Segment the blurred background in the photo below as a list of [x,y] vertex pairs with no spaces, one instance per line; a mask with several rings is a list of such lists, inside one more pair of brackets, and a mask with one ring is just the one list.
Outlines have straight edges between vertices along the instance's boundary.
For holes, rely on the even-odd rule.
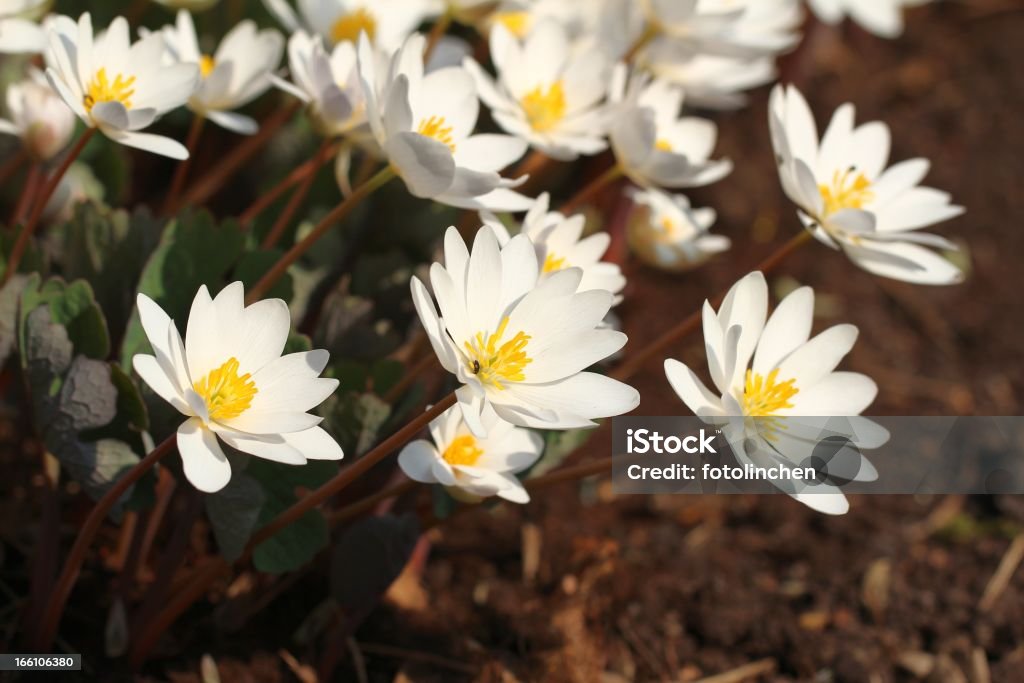
[[[209,602],[184,614],[138,680],[173,681],[235,681],[310,681],[323,669],[340,681],[551,681],[617,683],[628,681],[1015,681],[1024,669],[1024,573],[1014,568],[1024,553],[1024,499],[1018,496],[856,497],[847,516],[828,519],[783,496],[615,496],[604,479],[538,490],[529,506],[472,506],[421,535],[411,561],[381,601],[330,624],[321,607],[331,581],[319,565],[274,583],[257,603],[234,599],[264,579],[248,573],[217,587]],[[806,245],[769,279],[774,301],[801,284],[818,292],[816,331],[837,322],[854,322],[862,333],[844,368],[873,376],[881,389],[869,415],[1020,415],[1024,393],[1024,299],[1020,274],[1024,243],[1024,123],[1024,80],[1020,75],[1024,2],[1006,0],[939,2],[907,13],[907,31],[899,40],[881,40],[848,23],[836,29],[813,23],[799,49],[781,60],[782,79],[800,86],[822,127],[839,104],[853,101],[860,121],[882,119],[893,129],[893,160],[924,156],[933,162],[926,184],[949,191],[968,212],[937,230],[960,245],[968,280],[957,287],[929,288],[874,278],[819,244]],[[623,246],[628,207],[616,192],[589,209],[596,224],[609,230],[630,282],[617,315],[634,345],[662,332],[747,271],[801,227],[779,185],[767,129],[767,87],[739,111],[708,113],[720,126],[716,156],[732,157],[736,169],[724,181],[688,193],[694,204],[719,211],[713,231],[733,239],[731,251],[684,275],[658,272],[630,259]],[[464,220],[453,210],[392,201],[401,188],[389,188],[355,213],[342,253],[361,255],[342,264],[304,263],[304,269],[352,269],[340,291],[304,291],[303,298],[331,298],[330,319],[299,319],[300,326],[334,336],[332,352],[351,357],[360,383],[372,381],[357,366],[367,347],[384,356],[400,346],[412,315],[407,294],[408,276],[431,259],[441,227]],[[213,200],[215,214],[232,216],[313,151],[316,141],[302,122],[282,130],[262,155]],[[89,151],[108,203],[127,206],[155,202],[165,189],[174,165],[151,155],[130,155],[107,146]],[[0,423],[0,463],[5,469],[0,524],[5,542],[22,534],[38,483],[23,425],[8,411]],[[74,643],[93,643],[92,659],[101,660],[107,607],[87,604],[83,587],[67,613]],[[637,415],[672,415],[685,410],[655,362],[633,380],[643,399]],[[555,170],[549,181],[556,197],[564,199],[607,166],[604,158]],[[227,0],[199,20],[214,28],[246,13],[272,26],[258,2]],[[195,158],[196,169],[210,166],[238,141],[212,130]],[[605,424],[568,457],[570,462],[608,456],[611,432]],[[337,186],[326,172],[309,196],[320,216],[337,201]],[[702,341],[693,335],[670,354],[697,368],[705,366]],[[0,559],[0,590],[25,576],[20,561]],[[163,124],[183,138],[189,116],[179,111]],[[151,27],[170,20],[170,13],[140,4]],[[326,632],[331,646],[311,660],[312,641]],[[264,118],[274,107],[263,100],[252,113]],[[282,201],[256,227],[266,231]],[[8,639],[17,623],[8,612]]]

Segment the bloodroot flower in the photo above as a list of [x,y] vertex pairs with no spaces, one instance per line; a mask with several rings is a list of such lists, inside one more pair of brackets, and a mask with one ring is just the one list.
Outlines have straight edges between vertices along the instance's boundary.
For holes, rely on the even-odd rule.
[[[871,404],[877,393],[876,383],[864,374],[834,370],[859,336],[857,327],[847,324],[836,325],[811,338],[814,292],[807,286],[793,291],[768,318],[768,290],[763,274],[754,271],[735,284],[728,292],[717,313],[707,301],[703,309],[703,327],[707,359],[714,390],[708,388],[689,367],[671,358],[665,361],[665,374],[676,393],[696,416],[740,430],[727,435],[731,443],[742,444],[744,458],[781,458],[788,463],[800,465],[814,456],[820,431],[810,435],[801,432],[798,421],[782,420],[796,416],[845,417],[852,426],[848,438],[856,436],[858,445],[869,449],[887,441],[888,433],[873,423],[857,416]],[[844,496],[835,486],[816,485],[813,493],[793,496],[818,511],[841,515],[849,508]],[[871,478],[875,471],[868,465],[860,476]]]
[[34,21],[41,17],[52,4],[52,0],[0,0],[0,53],[39,53],[45,48],[46,40],[44,30]]
[[149,126],[161,115],[184,104],[194,92],[200,70],[196,64],[164,64],[164,38],[159,34],[151,34],[134,43],[130,39],[128,22],[122,17],[116,18],[105,32],[94,37],[91,16],[85,12],[76,23],[65,15],[56,17],[48,29],[47,78],[74,113],[89,127],[96,128],[116,142],[180,160],[188,157],[188,150],[178,142],[166,137],[140,132]]
[[262,94],[270,87],[272,71],[278,67],[284,48],[284,39],[276,30],[258,30],[253,21],[241,21],[227,34],[213,55],[201,53],[194,23],[190,13],[180,9],[175,25],[165,27],[163,33],[168,49],[175,62],[198,65],[201,78],[188,102],[191,110],[224,128],[240,134],[251,135],[258,131],[258,124],[251,118],[232,111],[244,106]]
[[18,136],[21,140],[24,149],[35,161],[48,161],[64,149],[72,136],[75,126],[75,116],[49,85],[41,72],[33,70],[30,78],[8,86],[6,94],[7,111],[11,119],[0,119],[0,133]]
[[931,0],[808,0],[808,4],[820,20],[828,24],[839,24],[847,14],[858,24],[875,35],[886,38],[895,38],[902,34],[904,27],[902,12],[904,8],[925,4]]
[[689,200],[685,195],[670,195],[659,190],[652,189],[645,191],[635,191],[632,197],[636,206],[628,225],[629,243],[634,252],[645,262],[655,267],[670,271],[685,271],[699,266],[713,255],[727,250],[732,245],[728,237],[708,233],[717,216],[715,210],[710,208],[691,208]]
[[217,492],[229,482],[232,470],[217,439],[238,450],[273,461],[299,465],[310,459],[338,460],[343,456],[340,446],[318,425],[322,418],[306,413],[333,393],[339,381],[319,377],[329,358],[324,349],[281,355],[291,327],[288,307],[281,299],[271,299],[244,306],[242,283],[234,282],[212,299],[205,286],[201,287],[192,304],[184,344],[174,323],[157,304],[141,293],[137,301],[141,322],[155,355],[135,355],[132,366],[151,389],[188,418],[177,430],[177,443],[187,478],[196,488],[206,492]]
[[814,118],[804,96],[794,87],[776,86],[771,95],[769,122],[783,190],[800,209],[798,214],[805,227],[822,243],[844,252],[858,266],[874,274],[919,284],[953,284],[963,280],[961,270],[929,248],[954,251],[957,246],[939,235],[921,233],[916,230],[962,214],[963,207],[951,204],[948,193],[918,185],[930,169],[928,160],[921,158],[907,160],[886,168],[890,146],[890,131],[883,122],[871,122],[854,127],[854,106],[848,103],[837,109],[820,143]]
[[639,395],[632,387],[585,369],[619,350],[626,343],[626,335],[600,326],[615,298],[606,290],[579,291],[583,271],[577,268],[563,269],[538,282],[539,267],[536,249],[526,235],[516,235],[501,249],[495,232],[485,227],[478,231],[471,255],[456,228],[449,228],[445,238],[445,265],[434,263],[429,274],[437,307],[421,280],[413,278],[411,284],[414,303],[440,363],[464,385],[456,391],[468,427],[478,438],[488,435],[483,416],[488,405],[504,420],[520,426],[553,429],[565,429],[594,426],[593,419],[627,413],[639,404]]
[[529,495],[515,474],[531,467],[541,456],[545,442],[537,433],[513,425],[501,419],[490,408],[480,417],[488,436],[479,439],[469,430],[458,407],[453,407],[430,423],[431,441],[417,440],[406,445],[400,453],[398,461],[402,470],[409,478],[422,483],[437,483],[446,487],[455,497],[475,499],[496,496],[512,502],[525,503],[529,501]]

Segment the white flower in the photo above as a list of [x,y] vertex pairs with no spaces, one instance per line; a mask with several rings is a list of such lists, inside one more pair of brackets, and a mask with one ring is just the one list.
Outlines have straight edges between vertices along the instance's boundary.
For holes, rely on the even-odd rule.
[[630,245],[641,259],[651,265],[668,271],[682,271],[691,269],[701,264],[713,255],[727,250],[731,243],[727,237],[709,234],[709,229],[717,217],[713,208],[692,209],[688,197],[681,195],[671,195],[653,189],[633,192],[632,197],[637,206],[628,226]]
[[[541,281],[566,268],[578,268],[582,270],[582,276],[578,291],[604,290],[616,295],[616,303],[622,300],[620,294],[627,282],[618,265],[601,260],[610,245],[610,236],[605,231],[583,237],[586,219],[583,213],[568,217],[558,211],[549,211],[550,197],[547,192],[539,196],[524,218],[520,232],[529,238],[536,250]],[[494,231],[503,247],[510,240],[508,231],[498,218],[491,214],[484,214],[484,223]]]
[[596,35],[596,27],[603,21],[608,13],[609,0],[589,0],[585,4],[574,0],[503,0],[487,21],[492,29],[498,24],[520,40],[527,38],[533,30],[543,22],[553,20],[567,30],[571,40],[575,40],[589,34]]
[[[804,435],[798,428],[799,422],[782,418],[805,416],[848,418],[863,447],[877,447],[879,438],[883,443],[889,435],[868,420],[855,418],[876,398],[877,386],[867,375],[834,370],[853,346],[859,331],[851,324],[836,325],[810,339],[813,314],[814,291],[807,286],[796,290],[783,300],[768,319],[768,294],[764,276],[758,271],[745,276],[730,289],[717,313],[706,301],[703,310],[703,327],[707,358],[714,389],[709,389],[689,367],[671,358],[665,361],[666,376],[676,393],[695,415],[740,431],[728,436],[731,443],[751,441],[737,452],[752,459],[777,458],[800,465],[813,455],[820,434]],[[816,510],[836,514],[844,513],[849,507],[842,493],[830,485],[818,485],[814,494],[794,496]],[[861,475],[869,479],[874,469],[866,468]]]
[[614,73],[610,94],[611,99],[617,106],[610,133],[611,145],[617,160],[625,175],[642,187],[657,186],[671,188],[693,187],[713,183],[732,171],[732,164],[728,159],[710,160],[717,138],[717,126],[710,120],[680,115],[684,97],[682,89],[661,79],[652,79],[638,71],[628,78],[628,69],[621,64]]
[[294,33],[288,41],[288,54],[292,84],[275,77],[275,84],[308,104],[311,116],[318,130],[325,136],[332,136],[348,134],[366,123],[366,111],[364,95],[358,69],[355,44],[348,42],[338,43],[329,54],[324,47],[321,38],[312,36],[300,30]]
[[887,167],[890,145],[890,131],[883,122],[871,122],[854,127],[854,106],[848,103],[837,109],[820,143],[814,118],[802,94],[794,87],[776,86],[771,95],[769,121],[783,190],[800,209],[799,215],[806,228],[822,243],[845,252],[858,266],[874,274],[920,284],[953,284],[964,279],[960,269],[925,246],[954,251],[957,246],[940,236],[915,232],[920,228],[960,215],[965,209],[951,203],[948,193],[917,185],[929,171],[929,161],[919,157]]
[[622,333],[599,327],[613,303],[613,294],[604,290],[578,291],[583,271],[577,268],[563,269],[538,282],[539,267],[535,248],[526,235],[516,235],[502,249],[492,229],[485,227],[478,231],[471,255],[457,230],[450,228],[445,236],[445,265],[434,263],[429,273],[437,307],[422,282],[414,277],[411,282],[414,304],[440,363],[464,385],[456,392],[469,428],[477,436],[487,435],[481,416],[488,403],[501,418],[520,426],[553,429],[568,429],[595,425],[592,419],[627,413],[639,404],[639,395],[632,387],[585,369],[621,349],[627,339]]
[[106,32],[94,37],[91,16],[85,12],[77,23],[65,16],[55,17],[48,29],[47,74],[50,83],[76,115],[89,127],[96,128],[116,142],[177,159],[188,158],[188,152],[184,146],[170,138],[141,132],[162,114],[183,105],[192,94],[199,78],[199,68],[193,64],[164,65],[164,39],[158,34],[150,35],[133,44],[130,40],[128,22],[122,17],[115,18]]
[[6,96],[7,112],[11,119],[0,119],[0,133],[18,136],[28,154],[36,161],[49,161],[65,148],[74,131],[76,118],[63,101],[52,89],[41,72],[33,69],[29,79],[8,86]]
[[524,140],[550,157],[561,160],[571,160],[582,154],[589,155],[604,151],[607,115],[604,103],[610,66],[602,52],[595,47],[573,48],[563,27],[552,20],[544,20],[521,42],[502,24],[495,25],[490,34],[490,54],[498,75],[497,83],[470,57],[463,64],[474,77],[482,100],[489,106],[496,122],[506,131]]
[[399,466],[409,478],[422,483],[437,483],[446,487],[457,497],[483,498],[495,495],[511,502],[524,503],[529,502],[529,495],[515,474],[531,467],[541,456],[545,442],[537,433],[513,425],[500,419],[493,410],[487,409],[481,418],[488,435],[478,439],[466,425],[461,411],[456,405],[429,423],[432,441],[416,440],[405,446],[398,457]]
[[221,0],[154,0],[158,3],[172,9],[181,9],[193,12],[204,11],[216,5]]
[[284,47],[282,35],[274,30],[258,30],[254,22],[248,20],[240,22],[227,34],[214,54],[204,54],[199,47],[199,41],[191,14],[180,9],[175,26],[164,27],[163,33],[168,51],[175,62],[198,66],[201,78],[188,103],[189,108],[196,113],[231,131],[247,135],[256,133],[259,125],[251,118],[231,111],[244,106],[266,91],[271,86],[271,74],[280,62]]
[[[619,33],[630,41],[610,37],[609,42],[616,46],[641,46],[636,58],[640,63],[686,60],[698,54],[745,58],[750,58],[778,53],[793,46],[799,38],[796,30],[800,22],[800,13],[793,0],[638,0],[620,0],[629,6],[628,15],[620,12],[616,15]],[[603,35],[607,36],[614,27],[605,25]]]
[[741,57],[711,54],[701,51],[667,54],[646,50],[641,56],[641,66],[656,75],[682,87],[690,104],[718,108],[733,108],[743,105],[746,101],[741,92],[775,80],[776,72],[774,55],[789,49],[795,44],[799,36],[797,32],[803,18],[802,6],[798,0],[717,0],[730,8],[743,7],[744,11],[730,26],[731,35],[746,45],[759,45],[769,54]]
[[367,107],[367,116],[375,138],[395,171],[400,175],[409,191],[415,196],[462,208],[498,211],[518,211],[528,209],[533,201],[511,189],[527,179],[510,180],[500,176],[499,171],[519,159],[526,152],[526,143],[514,137],[490,134],[472,135],[480,108],[472,78],[465,69],[458,67],[441,68],[425,74],[423,60],[425,41],[422,35],[414,34],[393,57],[386,73],[379,73],[373,51],[367,40],[361,39],[359,45],[359,65]]
[[45,32],[36,22],[50,7],[53,0],[0,0],[0,53],[37,53],[44,51],[46,44]]
[[902,34],[904,26],[902,14],[904,8],[926,4],[929,0],[808,0],[809,5],[820,20],[828,24],[838,24],[847,15],[865,29],[881,37],[894,38]]
[[360,34],[365,34],[374,46],[388,52],[396,50],[423,20],[428,10],[427,1],[421,0],[298,0],[298,15],[287,0],[263,0],[266,7],[291,34],[300,30],[322,37],[327,45],[333,46],[343,42],[357,43]]
[[242,283],[234,282],[212,299],[205,286],[201,287],[192,303],[184,344],[172,319],[153,301],[140,293],[137,301],[141,322],[155,355],[135,355],[132,366],[150,388],[188,418],[178,429],[177,444],[188,480],[201,491],[212,492],[223,488],[230,481],[231,469],[217,439],[238,450],[270,460],[290,464],[304,464],[309,459],[341,459],[341,447],[318,425],[322,419],[306,412],[325,400],[337,388],[338,380],[318,377],[329,359],[324,349],[281,356],[291,327],[288,306],[280,299],[267,299],[245,307]]

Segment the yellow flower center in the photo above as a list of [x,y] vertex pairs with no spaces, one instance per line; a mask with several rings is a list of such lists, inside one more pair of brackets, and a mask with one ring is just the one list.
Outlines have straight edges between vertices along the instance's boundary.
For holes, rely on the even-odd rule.
[[211,74],[215,67],[216,63],[213,57],[209,55],[202,55],[199,62],[199,66],[201,77],[205,79]]
[[512,11],[499,13],[494,18],[514,35],[519,38],[523,38],[527,35],[530,22],[530,14],[525,11]]
[[673,151],[673,145],[666,139],[662,138],[657,140],[655,144],[655,148],[660,151],[671,152]]
[[447,120],[443,117],[432,116],[429,118],[421,121],[417,129],[418,134],[438,141],[448,146],[450,150],[454,153],[456,148],[452,136],[453,127],[445,125]]
[[516,382],[525,380],[524,367],[533,361],[527,354],[525,350],[531,337],[520,331],[507,342],[502,343],[509,320],[506,316],[494,333],[489,335],[480,331],[472,340],[464,344],[467,354],[467,364],[471,372],[476,375],[481,382],[502,390],[506,387],[501,382]]
[[250,407],[253,397],[258,393],[249,373],[239,376],[239,361],[232,357],[217,369],[213,370],[204,378],[193,385],[193,390],[204,399],[211,419],[219,420],[237,417]]
[[521,103],[528,122],[535,131],[544,132],[551,130],[566,116],[566,105],[564,89],[562,81],[557,81],[546,89],[540,86],[529,92],[522,98]]
[[335,43],[350,42],[356,43],[361,32],[365,32],[372,43],[375,39],[377,28],[377,20],[366,8],[360,7],[352,12],[344,14],[333,23],[331,30],[331,37]]
[[553,252],[549,252],[546,257],[542,269],[542,273],[549,273],[559,271],[565,267],[566,257],[558,257]]
[[483,454],[483,450],[478,447],[476,440],[472,435],[464,435],[458,437],[452,441],[442,454],[442,458],[451,466],[473,466]]
[[858,209],[874,198],[874,193],[870,190],[872,182],[862,173],[856,173],[856,167],[851,167],[843,172],[836,170],[833,176],[831,185],[820,184],[819,190],[824,201],[824,213],[829,215],[843,209]]
[[83,100],[83,104],[87,112],[91,111],[97,103],[118,101],[127,109],[132,109],[131,98],[135,92],[132,87],[137,79],[133,76],[125,78],[122,74],[118,73],[112,82],[110,81],[105,68],[100,68],[87,88]]
[[771,371],[766,378],[759,374],[754,374],[748,368],[742,400],[742,405],[745,415],[752,417],[766,417],[771,416],[781,410],[794,407],[789,400],[798,393],[794,379],[790,379],[783,382],[777,382],[778,369]]

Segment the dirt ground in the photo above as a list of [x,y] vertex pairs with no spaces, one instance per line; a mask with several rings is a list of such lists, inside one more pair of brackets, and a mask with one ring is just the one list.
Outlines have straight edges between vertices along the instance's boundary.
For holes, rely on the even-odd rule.
[[[1016,681],[1024,677],[1024,572],[992,581],[1008,548],[1024,551],[1024,500],[1020,497],[859,497],[844,518],[825,518],[782,496],[614,496],[604,481],[543,490],[529,506],[474,510],[437,527],[422,540],[414,563],[349,639],[328,647],[335,681],[625,682],[630,681],[746,681]],[[806,47],[784,61],[784,72],[808,97],[822,127],[836,105],[853,100],[860,120],[883,119],[893,128],[893,159],[927,156],[933,162],[927,183],[951,192],[968,213],[938,229],[962,245],[970,262],[968,282],[952,288],[914,287],[871,277],[819,244],[806,245],[770,281],[776,297],[799,283],[815,286],[820,301],[816,330],[843,320],[858,325],[862,336],[844,367],[872,375],[881,389],[871,413],[885,415],[1021,415],[1024,392],[1024,299],[1021,295],[1020,258],[1024,248],[1022,179],[1024,175],[1024,82],[1019,73],[1024,26],[1024,4],[1007,0],[966,0],[913,10],[903,39],[885,42],[852,28],[814,30]],[[767,89],[761,89],[742,112],[718,114],[721,153],[734,159],[735,171],[721,183],[691,193],[694,204],[718,209],[715,231],[732,237],[735,249],[696,272],[674,277],[630,263],[626,301],[619,310],[624,329],[634,341],[657,334],[734,280],[800,227],[778,186],[766,122]],[[144,680],[200,681],[200,655],[213,652],[223,681],[302,681],[324,664],[323,643],[302,645],[302,631],[328,587],[322,571],[307,573],[260,612],[239,635],[224,635],[198,612],[189,613],[173,633],[174,654],[145,668]],[[672,414],[684,410],[655,363],[633,381],[643,397],[639,415]],[[702,343],[692,336],[671,355],[703,368]],[[583,457],[605,457],[610,449],[607,430],[596,433]]]

